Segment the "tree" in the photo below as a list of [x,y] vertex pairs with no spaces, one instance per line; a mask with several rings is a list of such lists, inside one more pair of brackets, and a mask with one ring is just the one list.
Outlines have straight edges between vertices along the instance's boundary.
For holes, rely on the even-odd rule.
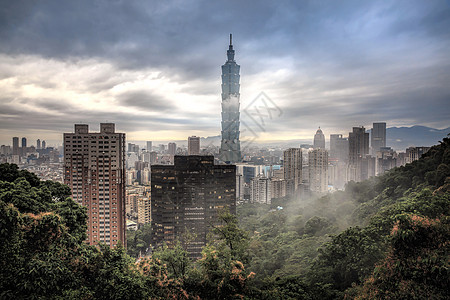
[[409,214],[400,216],[391,233],[389,252],[382,262],[378,264],[373,273],[360,287],[356,288],[356,299],[447,299],[449,294],[450,280],[448,272],[450,265],[448,257],[450,250],[450,217],[446,216],[439,219],[432,219]]

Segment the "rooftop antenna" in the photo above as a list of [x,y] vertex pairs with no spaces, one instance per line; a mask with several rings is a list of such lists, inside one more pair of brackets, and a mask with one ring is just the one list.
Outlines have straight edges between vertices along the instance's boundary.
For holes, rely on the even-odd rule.
[[230,46],[232,46],[232,34],[230,32]]

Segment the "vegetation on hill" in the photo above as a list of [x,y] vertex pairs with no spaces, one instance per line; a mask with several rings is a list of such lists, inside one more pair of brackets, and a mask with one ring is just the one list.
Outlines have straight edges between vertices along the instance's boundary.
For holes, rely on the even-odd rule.
[[449,293],[450,177],[450,139],[446,138],[419,160],[404,167],[396,168],[381,176],[361,183],[349,183],[344,191],[304,200],[290,199],[279,199],[271,205],[246,204],[238,207],[238,218],[226,212],[221,213],[222,226],[214,229],[201,259],[195,262],[190,261],[186,252],[180,244],[170,248],[166,246],[155,250],[151,258],[141,259],[136,263],[134,258],[148,247],[151,230],[147,227],[128,236],[128,251],[119,245],[115,250],[105,246],[95,247],[83,243],[86,236],[86,209],[71,201],[68,187],[57,183],[39,180],[35,175],[9,164],[0,164],[0,299],[7,299],[235,299],[334,299],[338,298],[371,299],[445,299]]

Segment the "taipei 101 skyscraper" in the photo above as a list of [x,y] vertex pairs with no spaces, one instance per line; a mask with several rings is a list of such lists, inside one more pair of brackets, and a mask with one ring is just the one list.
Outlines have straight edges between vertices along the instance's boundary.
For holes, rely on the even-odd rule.
[[221,132],[222,136],[220,154],[220,159],[225,162],[234,163],[241,161],[241,155],[239,135],[240,135],[239,127],[240,123],[239,120],[240,114],[239,110],[240,104],[239,100],[240,98],[240,86],[239,82],[240,78],[240,67],[234,60],[235,51],[233,49],[232,40],[232,36],[230,33],[230,44],[227,53],[227,61],[222,67],[222,120],[221,124],[222,130]]

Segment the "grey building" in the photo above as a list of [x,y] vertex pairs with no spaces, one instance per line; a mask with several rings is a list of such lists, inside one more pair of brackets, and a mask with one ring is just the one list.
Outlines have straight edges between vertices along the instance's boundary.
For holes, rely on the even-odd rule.
[[240,139],[240,133],[239,129],[240,121],[239,122],[240,114],[239,110],[240,106],[240,74],[240,67],[236,62],[234,58],[235,54],[232,43],[232,36],[230,33],[230,42],[229,49],[227,52],[227,61],[222,67],[222,111],[221,134],[222,135],[221,146],[219,156],[222,161],[234,163],[241,161]]
[[12,154],[15,155],[19,155],[19,138],[17,137],[13,137],[13,147]]
[[340,162],[346,162],[348,161],[349,151],[349,147],[348,138],[344,138],[342,134],[330,134],[330,150],[329,155],[330,159],[336,160]]
[[371,143],[372,155],[376,156],[376,154],[382,147],[386,147],[386,123],[384,122],[381,122],[377,123],[373,123],[373,127],[371,133]]
[[173,155],[173,157],[176,153],[176,143],[169,143],[168,146],[168,154]]
[[200,153],[200,137],[192,136],[190,137],[188,137],[188,155],[199,155]]
[[286,181],[286,194],[289,195],[296,193],[302,183],[302,152],[301,148],[289,148],[283,152],[283,158],[284,156],[283,162],[284,178]]
[[328,188],[328,152],[324,149],[319,148],[308,152],[308,164],[309,182],[309,186],[311,191],[319,193],[323,193],[327,192]]
[[360,127],[353,127],[353,131],[349,133],[349,160],[350,164],[355,164],[358,159],[363,157],[369,154],[369,133],[364,130],[366,129],[362,126]]

